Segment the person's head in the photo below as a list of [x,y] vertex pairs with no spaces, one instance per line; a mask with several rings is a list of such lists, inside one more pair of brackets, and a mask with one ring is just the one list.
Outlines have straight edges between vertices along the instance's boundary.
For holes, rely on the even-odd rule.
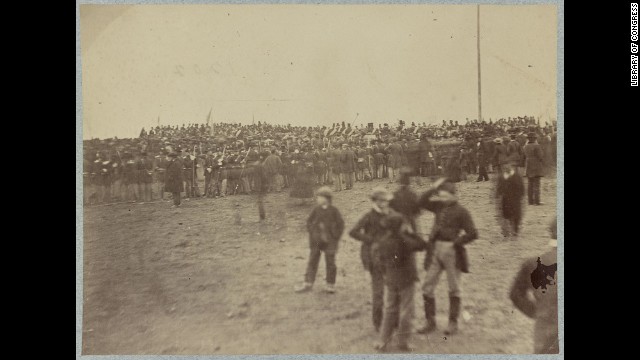
[[528,135],[528,142],[533,143],[535,143],[537,141],[537,137],[536,133],[532,132],[531,131]]
[[323,186],[316,191],[316,201],[318,205],[323,206],[330,204],[331,204],[332,198],[332,192],[330,188],[326,186]]
[[389,208],[389,202],[394,196],[387,189],[380,187],[375,187],[372,191],[370,198],[375,205],[383,212],[387,212]]
[[456,188],[455,183],[454,183],[450,181],[446,181],[440,185],[437,190],[438,190],[438,196],[445,201],[454,201],[456,198]]

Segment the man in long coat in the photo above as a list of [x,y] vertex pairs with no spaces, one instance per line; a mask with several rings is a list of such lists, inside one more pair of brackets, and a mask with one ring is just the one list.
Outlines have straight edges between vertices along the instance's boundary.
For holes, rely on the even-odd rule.
[[528,138],[528,143],[524,146],[525,166],[525,175],[528,180],[528,199],[529,205],[543,205],[540,201],[540,181],[544,171],[544,156],[542,148],[537,142],[537,135],[534,133],[529,133]]
[[355,174],[356,164],[357,158],[354,152],[349,147],[347,143],[343,144],[343,149],[340,158],[341,167],[343,176],[345,180],[345,186],[347,190],[352,189],[355,178]]
[[168,155],[170,159],[166,169],[165,176],[165,191],[172,193],[173,199],[173,207],[178,207],[181,203],[181,192],[184,191],[183,174],[183,166],[182,162],[178,158],[177,153],[173,152]]
[[387,149],[389,156],[388,160],[388,164],[390,183],[395,182],[399,170],[402,165],[402,160],[404,155],[404,151],[402,147],[398,141],[394,141]]

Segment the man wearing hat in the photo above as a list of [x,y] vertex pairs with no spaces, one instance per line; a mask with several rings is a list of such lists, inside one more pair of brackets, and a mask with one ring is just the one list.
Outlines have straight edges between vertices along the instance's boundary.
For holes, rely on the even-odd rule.
[[456,195],[455,184],[442,177],[434,183],[432,188],[423,194],[419,200],[419,206],[434,213],[435,219],[429,239],[428,248],[424,266],[427,273],[422,287],[426,324],[424,328],[419,329],[418,333],[429,333],[436,329],[436,317],[435,290],[442,272],[446,272],[449,289],[449,327],[444,331],[446,335],[456,333],[458,329],[458,318],[461,307],[461,272],[468,272],[468,263],[464,246],[479,237],[469,211],[459,204]]
[[523,149],[525,160],[525,175],[528,180],[528,199],[529,205],[543,205],[540,201],[540,180],[543,175],[544,165],[544,155],[541,147],[537,142],[537,136],[534,132],[530,132],[528,136],[528,142]]
[[502,137],[498,137],[494,139],[495,146],[494,144],[494,151],[492,157],[493,163],[496,167],[496,172],[501,174],[501,166],[508,162],[508,158],[507,149],[503,142]]
[[551,238],[548,251],[538,257],[529,259],[524,262],[514,280],[510,293],[510,298],[517,309],[529,317],[535,319],[534,332],[534,354],[559,354],[558,321],[557,265],[557,220],[554,220],[550,227]]
[[172,151],[169,155],[169,161],[165,173],[165,191],[172,193],[173,199],[173,207],[179,207],[181,203],[181,193],[184,189],[183,176],[183,166],[182,162],[178,158],[178,154]]
[[385,232],[382,224],[382,220],[390,211],[389,203],[393,196],[389,191],[381,187],[377,187],[372,190],[370,197],[372,204],[372,209],[363,216],[352,229],[348,234],[353,238],[362,242],[360,254],[362,263],[365,269],[370,272],[371,278],[372,300],[372,319],[375,328],[377,332],[382,324],[384,301],[383,265],[380,258],[379,247],[379,241]]
[[514,166],[516,170],[523,165],[523,153],[522,148],[520,144],[517,140],[517,133],[510,133],[510,141],[507,146],[507,153],[508,163]]
[[344,221],[338,209],[332,205],[332,193],[330,187],[322,186],[316,193],[317,206],[312,211],[306,223],[309,234],[310,248],[309,260],[305,276],[305,280],[302,285],[295,288],[295,292],[305,292],[311,290],[314,283],[322,251],[325,255],[326,271],[326,283],[325,292],[334,293],[337,271],[335,260],[338,244],[344,230]]

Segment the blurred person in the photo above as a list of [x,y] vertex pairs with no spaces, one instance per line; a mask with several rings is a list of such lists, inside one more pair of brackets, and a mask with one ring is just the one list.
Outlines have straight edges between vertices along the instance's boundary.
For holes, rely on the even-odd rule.
[[387,149],[389,157],[388,158],[387,165],[390,181],[388,182],[392,183],[395,182],[398,175],[398,171],[402,165],[404,154],[403,148],[399,141],[393,139],[391,144],[389,145]]
[[304,283],[296,287],[295,291],[299,293],[311,290],[315,281],[316,275],[318,268],[320,257],[324,253],[326,268],[326,281],[325,292],[334,293],[337,271],[335,260],[338,244],[344,230],[344,221],[338,209],[332,205],[332,193],[329,187],[324,186],[319,189],[316,194],[317,205],[312,211],[306,222],[307,229],[309,233],[309,239],[310,253]]
[[541,188],[540,180],[543,175],[544,165],[544,155],[541,147],[537,142],[537,135],[531,131],[528,136],[528,143],[524,146],[525,166],[525,175],[528,180],[527,188],[528,192],[528,201],[529,205],[543,205],[540,200],[540,186]]
[[352,189],[355,178],[356,165],[357,159],[355,153],[350,149],[348,144],[344,143],[342,146],[342,151],[340,157],[341,169],[342,173],[345,183],[345,189],[348,190]]
[[433,331],[437,328],[435,314],[436,310],[435,295],[435,290],[442,272],[446,272],[449,290],[449,324],[444,333],[448,335],[458,333],[458,317],[460,313],[462,292],[461,283],[461,272],[468,272],[468,262],[465,245],[478,238],[478,233],[468,210],[459,204],[456,195],[455,184],[442,177],[434,183],[432,188],[424,193],[419,200],[420,207],[432,212],[436,215],[430,236],[424,266],[427,273],[422,286],[426,323],[425,327],[418,330],[419,333],[428,333]]
[[507,157],[508,161],[517,172],[522,173],[519,169],[523,163],[523,150],[521,145],[517,139],[517,134],[513,133],[510,136],[510,141],[507,145],[506,150],[507,148]]
[[488,151],[484,142],[484,140],[481,136],[477,144],[477,150],[476,152],[478,168],[478,177],[476,181],[477,182],[485,181],[489,181],[488,171],[487,170],[489,157],[487,155]]
[[152,161],[148,157],[148,152],[142,152],[136,164],[137,175],[138,191],[139,196],[142,201],[148,202],[152,201],[152,188],[151,188],[153,180],[153,165]]
[[332,162],[331,166],[333,174],[333,180],[336,193],[343,189],[343,183],[344,177],[343,179],[341,160],[342,152],[340,149],[340,145],[336,145],[331,153]]
[[500,136],[494,140],[494,144],[495,142],[492,158],[493,163],[495,166],[497,173],[501,173],[501,166],[508,162],[507,147],[503,144],[503,140]]
[[535,319],[534,332],[534,354],[559,354],[558,309],[557,274],[557,219],[554,219],[550,227],[551,238],[548,251],[536,257],[526,260],[522,265],[513,282],[510,293],[510,298],[517,309],[530,318]]
[[524,196],[524,183],[521,176],[516,170],[516,163],[511,164],[507,163],[502,168],[502,172],[498,178],[496,190],[496,196],[500,201],[501,226],[504,237],[516,239],[519,233],[519,228],[522,217],[522,200]]
[[263,162],[264,169],[268,184],[268,192],[274,191],[279,192],[281,191],[280,186],[278,179],[278,176],[281,170],[283,164],[280,158],[276,153],[276,150],[272,150],[271,153]]
[[394,211],[390,211],[389,215],[382,219],[382,225],[385,232],[380,241],[380,247],[381,259],[383,264],[385,293],[381,337],[380,341],[373,346],[381,352],[387,351],[393,331],[397,323],[398,348],[402,351],[411,351],[408,343],[412,329],[412,322],[414,314],[414,300],[415,282],[419,280],[415,260],[414,252],[426,249],[426,242],[417,235],[406,217]]
[[389,203],[392,198],[392,194],[387,190],[381,187],[377,187],[372,190],[370,197],[372,209],[363,216],[356,224],[349,233],[351,237],[362,243],[360,251],[360,255],[363,266],[371,275],[372,305],[372,319],[375,330],[378,331],[382,323],[384,300],[383,265],[380,259],[378,239],[385,233],[382,224],[382,220],[390,211]]
[[415,192],[410,189],[410,176],[412,172],[412,168],[404,167],[400,169],[400,175],[399,180],[400,184],[400,188],[393,193],[392,199],[389,203],[390,208],[405,216],[407,220],[411,225],[412,229],[416,232],[416,218],[420,212],[420,208],[418,204],[418,198]]
[[173,198],[173,207],[179,207],[181,204],[181,192],[184,191],[183,167],[182,163],[178,158],[178,154],[172,151],[169,155],[169,161],[165,173],[165,191],[170,192]]

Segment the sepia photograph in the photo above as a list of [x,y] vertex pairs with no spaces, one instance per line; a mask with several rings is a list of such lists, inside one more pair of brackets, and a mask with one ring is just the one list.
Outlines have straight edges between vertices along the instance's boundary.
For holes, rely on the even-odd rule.
[[478,354],[564,354],[563,287],[562,204],[563,126],[561,71],[563,2],[474,3],[240,4],[174,2],[159,4],[77,4],[77,126],[81,129],[76,152],[82,179],[79,192],[77,285],[78,339],[80,355]]

